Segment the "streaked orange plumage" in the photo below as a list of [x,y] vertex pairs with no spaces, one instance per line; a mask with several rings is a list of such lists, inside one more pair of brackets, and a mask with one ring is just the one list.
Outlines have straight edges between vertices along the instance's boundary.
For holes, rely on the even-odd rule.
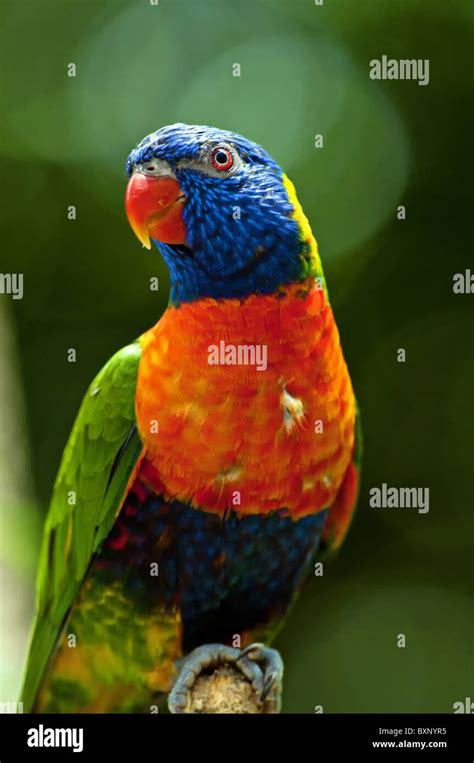
[[[142,352],[137,388],[137,421],[154,474],[150,479],[158,491],[211,512],[223,513],[232,507],[241,514],[270,512],[281,506],[295,517],[314,513],[333,504],[350,462],[354,444],[355,400],[333,315],[324,291],[310,278],[307,283],[288,287],[284,293],[222,301],[206,299],[169,308],[157,324],[141,338]],[[237,345],[267,345],[268,367],[264,372],[251,365],[208,365],[209,347],[222,340]],[[290,431],[285,427],[281,394],[285,392],[303,403],[303,415]]]

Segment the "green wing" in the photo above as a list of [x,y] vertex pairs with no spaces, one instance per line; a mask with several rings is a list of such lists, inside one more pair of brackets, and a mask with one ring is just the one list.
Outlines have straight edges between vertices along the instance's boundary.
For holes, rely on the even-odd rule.
[[137,374],[141,351],[138,342],[122,349],[113,356],[93,381],[83,401],[61,460],[45,525],[41,549],[37,582],[37,611],[32,636],[22,695],[25,713],[31,711],[45,669],[57,642],[71,606],[77,594],[92,557],[110,531],[122,502],[128,481],[141,453],[142,445],[136,429],[135,404]]

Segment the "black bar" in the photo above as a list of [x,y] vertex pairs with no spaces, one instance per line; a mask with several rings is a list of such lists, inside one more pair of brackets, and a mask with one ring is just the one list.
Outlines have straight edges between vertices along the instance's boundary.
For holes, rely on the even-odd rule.
[[[410,753],[420,761],[432,759],[472,763],[474,749],[472,716],[459,714],[381,714],[377,715],[361,714],[268,715],[264,716],[197,715],[177,716],[162,713],[153,715],[0,715],[0,763],[16,763],[20,761],[92,761],[105,754],[107,761],[128,760],[139,763],[143,760],[153,763],[173,757],[179,760],[190,753],[201,758],[224,761],[237,753],[248,756],[249,761],[255,761],[258,753],[266,762],[271,754],[278,753],[278,759],[301,760],[318,763],[334,760],[397,759]],[[72,746],[48,746],[50,741],[60,745],[68,743]],[[36,743],[44,746],[29,746]]]

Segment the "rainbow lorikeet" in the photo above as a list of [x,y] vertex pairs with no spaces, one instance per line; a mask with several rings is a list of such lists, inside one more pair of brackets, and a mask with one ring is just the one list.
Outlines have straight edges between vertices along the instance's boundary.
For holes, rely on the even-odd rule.
[[25,710],[52,712],[148,712],[156,699],[173,689],[176,708],[180,709],[193,676],[224,654],[239,654],[248,674],[268,692],[279,685],[281,668],[274,650],[253,642],[270,643],[314,562],[316,551],[337,549],[346,534],[358,493],[360,444],[356,403],[328,296],[315,239],[289,179],[262,147],[230,131],[175,123],[148,136],[129,154],[126,209],[130,225],[146,248],[155,243],[171,274],[170,304],[156,325],[111,358],[88,389],[63,455],[45,527],[38,574],[37,610],[23,692]]

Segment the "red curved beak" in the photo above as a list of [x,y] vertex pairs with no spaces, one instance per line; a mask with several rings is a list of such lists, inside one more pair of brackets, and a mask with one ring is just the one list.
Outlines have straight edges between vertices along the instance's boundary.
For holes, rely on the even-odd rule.
[[170,176],[156,176],[146,175],[140,172],[135,172],[131,177],[128,183],[125,196],[125,209],[130,224],[137,237],[146,248],[151,249],[150,238],[169,244],[186,244],[186,233],[182,213],[184,198],[177,180]]

